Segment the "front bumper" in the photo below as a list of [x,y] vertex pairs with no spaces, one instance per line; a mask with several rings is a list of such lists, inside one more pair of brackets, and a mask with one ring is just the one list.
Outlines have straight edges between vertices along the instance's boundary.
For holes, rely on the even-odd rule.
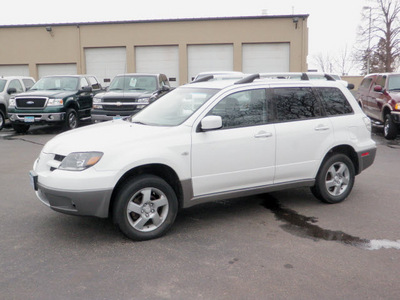
[[36,124],[39,123],[53,123],[62,122],[65,118],[65,112],[60,112],[56,113],[9,113],[9,118],[12,123]]
[[93,121],[105,121],[122,118],[128,117],[140,111],[140,109],[138,109],[130,111],[118,111],[112,110],[114,111],[97,109],[92,109],[91,112],[91,116]]
[[108,217],[110,199],[111,199],[112,190],[80,191],[71,191],[55,190],[44,186],[37,182],[37,187],[36,194],[40,201],[55,211],[71,215],[92,216],[103,218]]

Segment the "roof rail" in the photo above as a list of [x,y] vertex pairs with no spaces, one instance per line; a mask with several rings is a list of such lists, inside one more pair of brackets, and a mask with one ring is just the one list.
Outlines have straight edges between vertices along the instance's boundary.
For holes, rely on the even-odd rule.
[[207,75],[207,76],[197,79],[191,82],[192,83],[205,82],[210,80],[214,78],[214,75]]
[[235,82],[234,84],[240,84],[251,83],[256,79],[260,79],[260,74],[254,74],[250,75],[246,77]]

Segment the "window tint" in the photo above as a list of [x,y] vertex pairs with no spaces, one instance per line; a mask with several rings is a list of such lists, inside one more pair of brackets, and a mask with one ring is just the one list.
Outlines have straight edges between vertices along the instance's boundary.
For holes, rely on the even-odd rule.
[[365,78],[360,85],[361,87],[365,88],[369,88],[371,84],[372,80],[372,78]]
[[340,90],[336,88],[326,87],[322,88],[316,88],[321,97],[322,103],[324,108],[328,116],[336,115],[349,114],[353,112],[351,106],[348,102],[346,98]]
[[318,101],[311,88],[274,88],[273,91],[273,100],[276,107],[277,121],[284,121],[299,120],[318,117],[321,115],[320,107]]
[[22,85],[19,80],[12,80],[9,85],[8,87],[11,88],[15,88],[18,94],[19,93],[24,91]]
[[31,79],[22,79],[23,82],[26,88],[26,89],[30,89],[34,84],[34,81]]
[[208,115],[217,115],[222,117],[223,124],[223,128],[229,128],[250,126],[264,124],[268,122],[270,110],[267,106],[266,95],[265,89],[259,89],[255,90],[251,90],[234,93],[223,99],[210,111]]

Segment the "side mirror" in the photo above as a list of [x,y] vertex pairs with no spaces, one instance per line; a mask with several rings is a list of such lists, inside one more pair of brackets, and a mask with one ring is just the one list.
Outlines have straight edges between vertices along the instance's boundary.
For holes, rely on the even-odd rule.
[[8,87],[7,92],[9,95],[17,93],[17,92],[16,88],[9,88]]
[[79,94],[86,93],[91,93],[93,89],[91,88],[93,87],[87,86],[84,87],[78,91]]
[[161,88],[162,93],[163,92],[170,91],[170,87],[165,85],[164,84]]
[[350,90],[354,89],[355,86],[353,85],[355,84],[349,83],[347,86],[348,89]]
[[377,92],[383,92],[383,90],[382,86],[378,85],[377,84],[374,88],[374,91]]
[[200,124],[200,127],[202,131],[206,131],[218,129],[222,128],[222,120],[221,116],[205,116],[207,117],[203,118]]

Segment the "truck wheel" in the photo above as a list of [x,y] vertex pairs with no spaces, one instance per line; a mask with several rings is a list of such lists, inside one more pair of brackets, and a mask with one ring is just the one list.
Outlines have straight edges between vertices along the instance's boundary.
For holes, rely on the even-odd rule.
[[0,111],[0,130],[2,130],[4,128],[5,124],[5,115],[3,111],[1,109]]
[[159,177],[151,175],[142,175],[131,180],[124,184],[117,194],[114,204],[113,211],[113,219],[123,233],[129,238],[133,240],[147,240],[159,237],[166,233],[173,223],[177,214],[178,208],[177,198],[173,189],[168,183]]
[[74,129],[78,127],[78,116],[76,110],[72,108],[68,108],[66,114],[64,128],[65,130],[69,130]]
[[392,140],[396,138],[398,129],[397,130],[397,125],[393,122],[391,114],[387,114],[385,115],[384,130],[384,137],[389,140]]
[[31,125],[19,124],[12,124],[13,129],[18,133],[25,133],[29,130],[30,126]]
[[333,154],[324,161],[319,170],[316,179],[315,186],[311,188],[311,190],[315,197],[323,202],[332,204],[342,202],[350,193],[354,184],[355,176],[355,170],[352,162],[349,157],[343,154]]

